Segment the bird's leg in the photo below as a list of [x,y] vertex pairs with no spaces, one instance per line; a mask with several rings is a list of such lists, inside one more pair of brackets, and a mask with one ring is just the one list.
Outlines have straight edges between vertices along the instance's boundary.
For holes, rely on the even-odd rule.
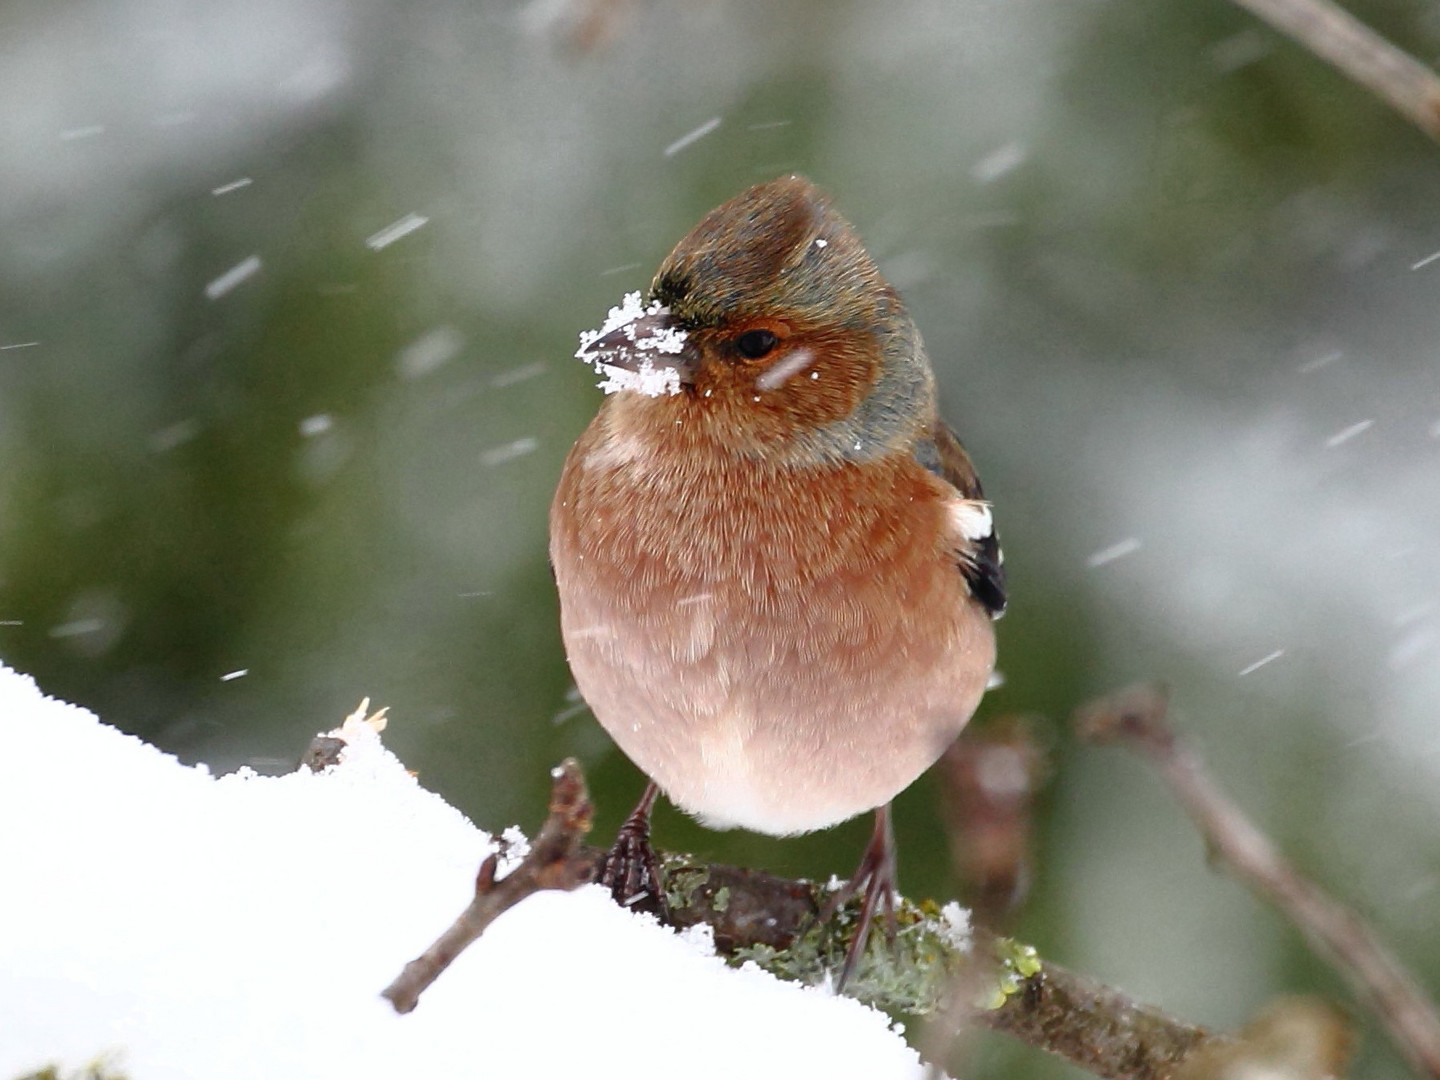
[[597,868],[594,880],[610,889],[613,897],[621,906],[654,914],[664,922],[668,917],[658,859],[650,841],[650,818],[659,789],[654,781],[649,781],[637,806],[621,827],[614,843]]
[[893,942],[897,928],[895,909],[896,871],[896,849],[889,803],[877,808],[874,830],[857,869],[851,880],[833,893],[820,917],[826,920],[859,893],[862,899],[859,920],[835,989],[841,993],[848,982],[865,948],[877,905],[884,904],[887,936]]

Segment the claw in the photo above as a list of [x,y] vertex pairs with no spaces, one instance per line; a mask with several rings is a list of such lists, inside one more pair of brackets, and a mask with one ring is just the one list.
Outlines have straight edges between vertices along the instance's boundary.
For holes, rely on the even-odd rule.
[[609,889],[617,904],[634,910],[649,912],[665,922],[669,917],[658,859],[650,842],[650,816],[659,791],[657,785],[650,781],[639,803],[617,834],[616,840],[597,868],[594,880]]
[[877,906],[884,905],[887,939],[893,945],[898,930],[895,908],[896,884],[896,850],[889,804],[877,808],[874,831],[857,870],[850,880],[832,894],[820,916],[824,922],[858,894],[862,897],[859,920],[836,986],[836,993],[842,992],[849,981],[866,946]]

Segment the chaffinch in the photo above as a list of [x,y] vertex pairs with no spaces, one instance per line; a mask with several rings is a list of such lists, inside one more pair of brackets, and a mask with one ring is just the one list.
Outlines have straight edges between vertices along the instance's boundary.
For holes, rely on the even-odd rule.
[[840,897],[864,894],[861,918],[840,982],[850,976],[878,903],[893,911],[894,847],[888,803],[937,759],[971,717],[996,660],[992,622],[1006,607],[1005,577],[990,508],[965,449],[937,414],[933,373],[917,327],[852,230],[808,179],[788,176],[749,189],[706,215],[663,261],[644,299],[632,293],[600,330],[582,335],[579,357],[597,366],[609,395],[566,459],[551,511],[551,552],[567,655],[578,688],[600,723],[652,781],[601,873],[620,899],[660,894],[647,820],[658,789],[706,825],[787,836],[822,829],[875,808],[877,826],[860,868]]

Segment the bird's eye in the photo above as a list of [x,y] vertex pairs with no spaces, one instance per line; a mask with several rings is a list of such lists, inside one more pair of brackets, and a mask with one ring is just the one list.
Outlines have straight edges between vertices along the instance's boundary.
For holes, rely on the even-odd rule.
[[778,341],[775,334],[767,330],[761,329],[747,331],[735,338],[735,347],[740,354],[749,359],[759,359],[770,353]]

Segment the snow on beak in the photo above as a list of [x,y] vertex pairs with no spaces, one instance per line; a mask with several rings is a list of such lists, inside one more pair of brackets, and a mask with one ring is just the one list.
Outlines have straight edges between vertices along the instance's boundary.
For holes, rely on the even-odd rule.
[[599,330],[582,332],[575,357],[592,365],[597,373],[607,377],[598,385],[608,394],[626,390],[636,390],[652,397],[678,393],[683,383],[689,382],[693,373],[693,362],[685,347],[687,335],[665,306],[656,301],[645,307],[638,291],[626,295],[621,305],[611,308],[607,320]]

